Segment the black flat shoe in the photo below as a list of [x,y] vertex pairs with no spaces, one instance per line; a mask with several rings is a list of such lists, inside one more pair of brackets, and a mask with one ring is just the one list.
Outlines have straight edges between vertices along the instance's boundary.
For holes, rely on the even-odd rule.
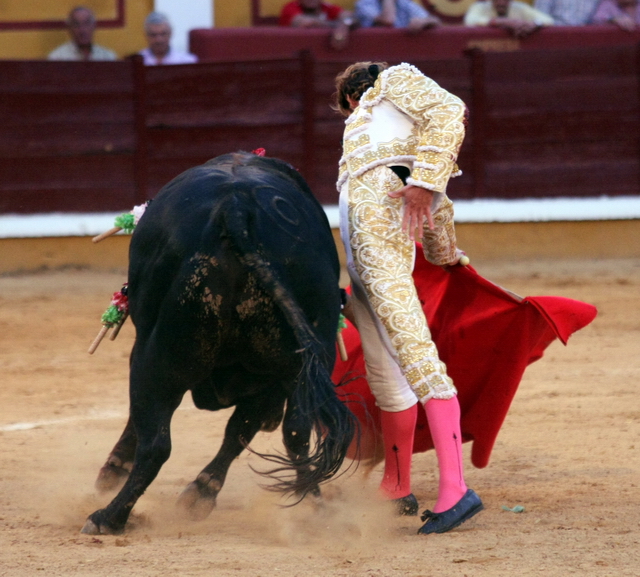
[[411,493],[404,497],[396,499],[391,500],[395,508],[397,514],[401,516],[417,516],[419,508],[419,505],[417,500],[413,493]]
[[443,512],[437,513],[427,510],[421,515],[421,520],[427,522],[418,530],[418,534],[444,533],[457,527],[484,509],[483,504],[478,495],[472,490],[468,489],[464,496],[451,508]]

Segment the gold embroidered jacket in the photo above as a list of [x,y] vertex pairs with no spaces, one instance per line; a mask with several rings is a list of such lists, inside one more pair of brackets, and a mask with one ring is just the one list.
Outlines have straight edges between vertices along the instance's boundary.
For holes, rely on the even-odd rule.
[[404,165],[412,172],[406,183],[435,191],[433,206],[435,230],[431,231],[425,226],[423,233],[423,247],[427,260],[438,265],[449,264],[457,258],[452,202],[444,194],[449,178],[460,174],[456,161],[465,133],[464,117],[466,108],[462,100],[445,90],[413,66],[405,63],[383,71],[374,84],[361,98],[358,106],[346,122],[342,156],[337,186],[339,191],[349,177],[356,178],[378,165]]
[[347,120],[343,145],[343,156],[340,162],[339,189],[348,176],[356,177],[375,166],[398,164],[406,166],[412,171],[408,183],[438,192],[444,192],[450,177],[458,175],[457,156],[465,134],[464,122],[465,106],[462,100],[442,88],[433,80],[425,76],[414,66],[404,63],[383,71],[374,84],[361,98],[358,107]]

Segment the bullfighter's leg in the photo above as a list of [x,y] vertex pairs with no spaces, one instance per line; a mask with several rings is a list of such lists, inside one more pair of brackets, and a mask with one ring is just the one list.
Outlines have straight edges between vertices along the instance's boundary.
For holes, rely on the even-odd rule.
[[402,230],[403,199],[390,198],[388,193],[402,187],[400,179],[386,167],[380,166],[365,173],[357,179],[349,179],[347,191],[341,195],[341,211],[346,212],[348,220],[342,231],[347,257],[347,266],[355,294],[374,318],[380,338],[389,352],[396,360],[416,397],[425,404],[430,398],[447,399],[455,396],[456,390],[443,362],[439,358],[412,277],[416,244]]
[[130,473],[132,468],[137,444],[137,439],[131,418],[129,418],[125,428],[120,438],[112,450],[106,462],[102,467],[99,472],[95,485],[100,492],[104,492],[117,489],[122,484],[123,484]]
[[[132,509],[139,498],[155,478],[171,452],[170,424],[174,412],[181,402],[184,391],[167,382],[169,372],[158,359],[163,357],[151,354],[150,362],[144,364],[133,362],[131,367],[130,416],[138,441],[132,471],[121,490],[106,508],[99,510],[90,515],[81,532],[88,534],[117,534],[122,532]],[[135,351],[140,344],[136,343]]]
[[217,496],[224,484],[229,467],[233,461],[253,439],[259,430],[272,431],[281,423],[285,398],[270,391],[270,395],[248,398],[238,403],[226,426],[224,439],[217,455],[200,473],[194,481],[188,485],[180,496],[177,505],[188,512],[189,517],[195,520],[201,520],[207,517],[215,507]]
[[[411,274],[414,260],[415,244],[402,230],[402,217],[403,203],[387,194],[403,185],[387,167],[377,167],[356,178],[350,178],[343,188],[341,196],[342,229],[349,271],[355,295],[370,312],[378,327],[365,336],[358,321],[363,343],[368,340],[381,343],[396,360],[416,397],[425,407],[438,458],[441,481],[437,504],[427,523],[419,531],[426,533],[447,531],[476,513],[483,507],[479,498],[465,486],[462,470],[462,457],[457,392],[432,339]],[[370,379],[370,385],[379,406],[384,410],[389,410],[382,403],[374,382]],[[395,378],[381,383],[382,388],[393,387]],[[378,361],[369,355],[367,369]]]

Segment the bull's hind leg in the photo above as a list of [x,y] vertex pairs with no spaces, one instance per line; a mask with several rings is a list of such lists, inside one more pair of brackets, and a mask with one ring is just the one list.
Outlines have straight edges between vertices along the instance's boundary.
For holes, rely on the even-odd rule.
[[116,489],[125,482],[132,468],[137,444],[137,439],[131,418],[129,418],[125,428],[120,438],[112,450],[106,462],[99,471],[95,484],[96,488],[101,492],[109,491]]
[[229,467],[234,460],[252,440],[258,431],[263,430],[269,431],[275,430],[282,420],[284,401],[284,395],[280,396],[271,391],[270,395],[250,398],[239,402],[227,424],[221,448],[215,458],[204,468],[193,482],[188,485],[180,496],[177,504],[187,512],[190,518],[197,520],[201,520],[207,517],[216,505],[216,498],[224,484]]

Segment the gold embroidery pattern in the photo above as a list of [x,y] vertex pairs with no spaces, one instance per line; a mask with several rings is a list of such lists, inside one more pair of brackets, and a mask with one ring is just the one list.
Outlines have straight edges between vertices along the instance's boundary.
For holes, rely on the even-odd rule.
[[433,214],[434,230],[429,229],[427,224],[424,226],[422,235],[423,249],[425,257],[430,263],[440,266],[447,265],[453,262],[456,258],[456,238],[454,222],[453,202],[444,194],[441,202]]
[[370,143],[370,138],[368,134],[360,134],[357,139],[345,140],[344,145],[344,154],[348,155],[352,153],[359,148],[363,147]]
[[[405,161],[412,161],[415,157],[415,140],[410,139],[406,142],[399,140],[395,140],[389,143],[381,144],[375,149],[368,149],[362,154],[347,158],[346,163],[349,169],[350,174],[357,174],[358,172],[377,165],[384,164],[389,164],[385,161],[391,161],[395,159],[401,158]],[[359,146],[352,146],[349,141],[345,141],[345,156],[351,151],[355,150]],[[367,136],[367,140],[369,136],[364,134],[360,136]]]
[[369,115],[362,115],[352,122],[346,125],[345,130],[345,136],[371,121]]
[[456,389],[446,373],[446,366],[439,360],[436,347],[432,340],[413,282],[412,274],[414,244],[401,229],[403,199],[391,199],[387,193],[402,187],[402,182],[391,170],[383,165],[365,172],[360,178],[349,177],[348,185],[349,238],[355,265],[372,307],[383,325],[398,356],[399,362],[410,385],[420,400],[424,402],[431,398],[449,398],[456,394]]
[[386,98],[400,110],[411,117],[414,121],[418,130],[418,147],[438,147],[440,151],[414,149],[417,163],[430,164],[433,168],[414,167],[411,177],[412,183],[443,193],[448,181],[454,171],[455,162],[465,133],[464,122],[465,105],[459,98],[443,89],[433,80],[423,75],[414,67],[407,65],[399,65],[384,71],[377,81],[374,87],[366,92],[361,99],[360,106],[365,110],[373,106],[382,98]]

